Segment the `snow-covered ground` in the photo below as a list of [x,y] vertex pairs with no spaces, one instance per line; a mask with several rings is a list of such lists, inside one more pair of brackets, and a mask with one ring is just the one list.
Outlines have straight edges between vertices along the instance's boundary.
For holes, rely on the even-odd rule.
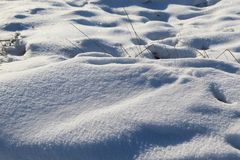
[[[0,54],[0,94],[0,160],[150,160],[206,160],[240,160],[240,65],[236,62],[240,60],[240,0],[234,0],[95,0],[0,0]],[[230,51],[219,56],[226,48]]]

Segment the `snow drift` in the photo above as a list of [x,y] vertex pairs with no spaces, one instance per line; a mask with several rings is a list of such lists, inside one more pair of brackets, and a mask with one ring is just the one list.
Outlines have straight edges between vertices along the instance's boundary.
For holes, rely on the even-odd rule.
[[[203,160],[207,159],[216,160],[240,160],[240,65],[233,62],[232,57],[220,57],[227,61],[214,60],[225,49],[230,49],[235,57],[239,59],[239,14],[238,9],[240,5],[239,1],[215,0],[142,0],[123,1],[101,0],[50,0],[42,1],[0,0],[0,7],[0,39],[8,39],[17,34],[17,42],[8,48],[0,44],[1,49],[6,49],[6,55],[1,55],[0,78],[0,160],[132,160],[153,160],[157,159],[172,160]],[[199,59],[196,50],[207,51],[211,59]],[[124,9],[126,10],[139,38],[134,34]],[[73,25],[89,36],[89,38],[80,33]],[[161,60],[152,60],[159,57]]]
[[[0,123],[1,127],[0,150],[1,159],[134,159],[218,159],[239,159],[239,126],[240,111],[239,107],[240,69],[239,65],[230,64],[215,61],[190,59],[186,60],[170,60],[160,61],[120,58],[105,58],[77,57],[72,59],[53,63],[29,69],[2,73],[0,78],[1,90],[1,111]],[[2,72],[8,69],[14,64],[7,64],[2,67]]]

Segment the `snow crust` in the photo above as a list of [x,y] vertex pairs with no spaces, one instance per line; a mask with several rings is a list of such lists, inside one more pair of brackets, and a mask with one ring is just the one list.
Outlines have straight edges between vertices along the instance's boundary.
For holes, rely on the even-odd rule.
[[[18,32],[22,35],[18,37],[15,45],[8,48],[8,55],[1,57],[0,76],[0,160],[123,160],[155,160],[159,159],[168,160],[236,160],[240,159],[240,65],[234,62],[233,57],[222,57],[224,61],[213,59],[227,48],[239,59],[239,1],[215,0],[134,0],[130,1],[94,0],[1,0],[0,5],[0,39],[8,39]],[[140,41],[130,34],[131,29],[126,15],[123,8],[127,11],[140,38]],[[196,49],[207,51],[212,59],[200,59]],[[132,58],[151,43],[155,45],[148,48],[152,54],[143,51],[142,57]],[[91,38],[82,35],[73,25],[77,26]],[[123,50],[118,46],[124,46],[130,55]],[[155,55],[161,60],[153,60]]]

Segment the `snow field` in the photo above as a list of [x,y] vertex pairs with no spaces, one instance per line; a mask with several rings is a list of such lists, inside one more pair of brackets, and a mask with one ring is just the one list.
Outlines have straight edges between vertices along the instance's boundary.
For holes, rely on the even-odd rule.
[[[0,46],[7,50],[7,55],[1,55],[0,74],[0,160],[105,160],[129,160],[133,159],[142,160],[154,160],[158,159],[169,160],[202,160],[206,159],[217,160],[240,160],[240,68],[231,55],[227,54],[220,57],[222,61],[214,59],[225,49],[229,49],[239,61],[239,9],[240,3],[236,0],[232,1],[222,0],[135,0],[128,1],[122,0],[117,1],[107,0],[49,0],[43,1],[23,0],[1,0],[0,5],[1,14],[0,23],[0,39],[17,39],[13,46],[7,47]],[[211,59],[201,59],[197,50],[207,52]],[[134,34],[124,9],[125,9],[139,37]],[[83,35],[75,27],[88,35],[90,39]],[[20,34],[15,38],[16,33]]]

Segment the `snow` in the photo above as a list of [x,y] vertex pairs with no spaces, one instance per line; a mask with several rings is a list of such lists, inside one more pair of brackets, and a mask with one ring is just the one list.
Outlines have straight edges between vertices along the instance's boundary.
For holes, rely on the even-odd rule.
[[[205,159],[218,160],[240,160],[240,66],[234,58],[240,60],[239,45],[239,14],[238,10],[240,3],[236,0],[232,1],[222,0],[143,0],[124,1],[98,0],[57,0],[35,1],[31,0],[19,1],[1,0],[0,5],[1,15],[0,24],[0,39],[11,40],[6,42],[8,46],[2,44],[5,53],[1,55],[0,76],[0,160],[116,160],[127,160],[131,159],[142,160],[154,160],[158,159],[171,160],[201,160]],[[218,61],[216,57],[227,48],[234,56],[228,54],[222,55]],[[126,10],[132,24],[140,39],[136,38],[124,9]],[[211,58],[202,58],[199,54],[205,50]]]

